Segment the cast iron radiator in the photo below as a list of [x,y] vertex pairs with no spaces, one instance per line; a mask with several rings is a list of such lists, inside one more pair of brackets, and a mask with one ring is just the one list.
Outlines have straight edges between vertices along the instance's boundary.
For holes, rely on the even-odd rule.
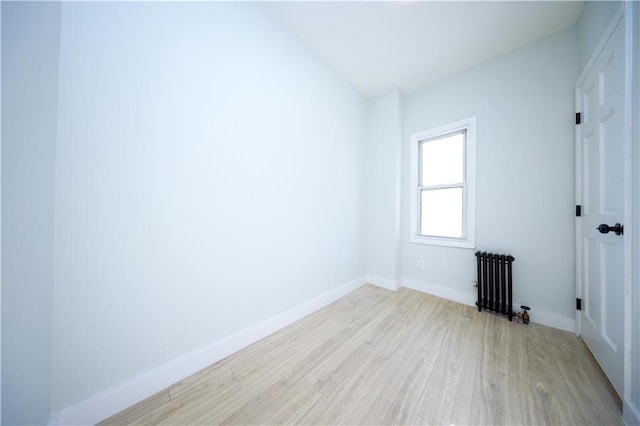
[[474,254],[477,258],[477,300],[476,304],[480,312],[483,309],[509,315],[508,316],[510,322],[513,317],[512,296],[512,264],[515,259],[511,255],[488,253],[479,251]]

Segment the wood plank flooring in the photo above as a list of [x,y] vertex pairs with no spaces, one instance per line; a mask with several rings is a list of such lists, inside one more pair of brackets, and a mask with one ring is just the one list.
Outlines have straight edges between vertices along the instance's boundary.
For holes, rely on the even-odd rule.
[[622,425],[621,412],[581,343],[573,334],[538,325],[527,327],[490,313],[404,288],[394,292],[367,285],[319,311],[176,384],[101,423],[105,425],[145,424],[349,424],[354,425],[433,424]]

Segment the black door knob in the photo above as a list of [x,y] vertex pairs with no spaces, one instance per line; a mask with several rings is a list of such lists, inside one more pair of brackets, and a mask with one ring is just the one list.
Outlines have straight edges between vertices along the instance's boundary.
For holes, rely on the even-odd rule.
[[615,233],[617,235],[622,235],[623,233],[623,227],[620,223],[616,223],[614,226],[610,226],[606,224],[602,224],[600,225],[596,228],[600,233],[605,234],[606,234],[611,231]]

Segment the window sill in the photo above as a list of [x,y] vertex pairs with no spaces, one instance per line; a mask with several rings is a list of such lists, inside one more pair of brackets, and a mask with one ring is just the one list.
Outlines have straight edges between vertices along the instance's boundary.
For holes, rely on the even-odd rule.
[[445,238],[431,237],[426,237],[412,236],[410,239],[410,243],[427,245],[440,246],[461,248],[474,249],[475,247],[475,242],[464,239]]

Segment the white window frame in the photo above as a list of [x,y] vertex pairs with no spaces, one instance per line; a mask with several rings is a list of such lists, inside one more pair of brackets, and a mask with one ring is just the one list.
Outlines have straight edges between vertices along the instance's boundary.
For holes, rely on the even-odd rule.
[[[410,139],[411,148],[410,155],[411,164],[410,171],[410,242],[414,243],[465,248],[475,248],[475,224],[476,208],[475,204],[476,194],[476,117],[474,116],[427,130],[411,134]],[[420,191],[424,188],[420,184],[421,161],[420,156],[420,145],[422,141],[441,137],[461,131],[466,131],[464,154],[464,169],[465,175],[463,185],[463,210],[462,214],[463,222],[463,234],[461,238],[449,237],[427,236],[419,235],[420,207]]]

